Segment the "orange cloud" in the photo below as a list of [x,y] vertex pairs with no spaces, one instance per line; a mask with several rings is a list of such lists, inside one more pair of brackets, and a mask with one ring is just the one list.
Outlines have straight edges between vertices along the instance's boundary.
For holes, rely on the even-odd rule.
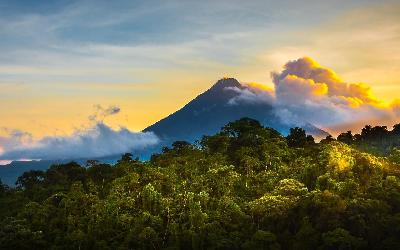
[[396,114],[398,116],[400,116],[400,99],[398,99],[394,100],[391,104],[391,106],[393,110]]
[[273,92],[273,88],[270,87],[264,84],[252,82],[250,83],[245,83],[242,85],[248,86],[248,87],[253,89],[256,90],[262,91]]
[[352,97],[338,96],[337,98],[337,102],[335,102],[336,104],[346,106],[353,108],[359,108],[363,103],[364,102],[360,99],[356,97]]
[[383,123],[390,121],[395,121],[400,115],[400,101],[394,102],[390,105],[379,99],[373,94],[370,86],[362,83],[348,83],[344,81],[332,70],[320,65],[310,57],[305,57],[286,63],[282,71],[271,73],[275,87],[275,93],[277,112],[281,109],[285,112],[291,112],[291,117],[296,116],[299,121],[308,121],[327,129],[334,128],[343,124],[358,124],[361,122],[375,121],[377,120]]
[[290,74],[281,80],[275,83],[275,89],[280,98],[284,98],[288,101],[295,102],[299,102],[310,99],[317,98],[320,96],[326,95],[328,92],[328,86],[324,83],[316,82],[312,79],[307,79],[291,74]]
[[283,71],[279,73],[272,73],[273,81],[274,79],[275,86],[279,86],[286,79],[292,81],[296,78],[304,82],[303,80],[312,81],[317,85],[322,86],[314,93],[317,95],[325,94],[329,96],[342,96],[345,98],[357,98],[363,102],[363,103],[377,105],[381,103],[373,94],[370,87],[368,85],[361,83],[352,83],[350,84],[345,82],[332,70],[320,65],[310,57],[304,57],[302,58],[288,62],[284,67]]
[[362,83],[356,84],[353,83],[348,85],[348,96],[350,97],[354,97],[358,98],[364,102],[365,103],[373,105],[378,105],[384,102],[379,100],[375,97],[371,90],[371,87],[367,85]]

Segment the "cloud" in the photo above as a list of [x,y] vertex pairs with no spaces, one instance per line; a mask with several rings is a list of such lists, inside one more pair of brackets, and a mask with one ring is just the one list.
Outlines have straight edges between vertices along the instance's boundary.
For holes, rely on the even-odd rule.
[[305,79],[295,75],[288,75],[281,80],[277,81],[275,85],[276,93],[278,96],[278,102],[283,100],[291,104],[301,104],[311,99],[319,99],[323,96],[328,92],[328,88],[327,84],[315,82],[313,79]]
[[33,139],[31,134],[23,131],[12,129],[2,128],[2,134],[6,134],[8,136],[0,136],[0,155],[6,151],[8,149],[17,147],[22,145],[23,146],[32,143]]
[[329,96],[339,96],[356,98],[360,99],[363,103],[376,104],[380,103],[373,95],[368,85],[353,83],[349,84],[341,80],[337,74],[333,70],[323,67],[311,58],[309,57],[304,57],[297,60],[291,61],[286,64],[283,71],[279,73],[275,72],[271,74],[276,88],[277,94],[286,94],[280,90],[283,90],[291,84],[290,90],[303,92],[312,89],[311,97],[324,95]]
[[[336,127],[346,124],[351,128],[353,124],[359,125],[365,122],[378,121],[384,122],[389,121],[394,121],[400,114],[399,101],[396,101],[391,104],[387,104],[374,96],[369,86],[362,83],[348,83],[342,80],[333,70],[324,67],[320,65],[310,57],[305,57],[286,63],[282,71],[271,73],[274,86],[274,90],[265,90],[259,87],[255,86],[250,87],[245,85],[241,88],[231,89],[239,94],[228,102],[231,104],[238,104],[239,102],[254,103],[268,103],[273,105],[275,114],[284,122],[288,124],[302,124],[306,121],[328,130],[334,131]],[[258,89],[256,92],[254,88]]]
[[10,160],[33,159],[53,160],[58,159],[94,158],[120,154],[137,150],[141,150],[147,147],[155,145],[159,142],[158,137],[151,132],[133,132],[124,127],[116,130],[106,125],[102,120],[106,117],[120,112],[120,108],[116,106],[111,106],[107,108],[96,105],[96,112],[88,119],[94,123],[89,127],[76,130],[73,134],[66,136],[47,136],[37,140],[33,139],[30,134],[22,131],[4,129],[8,136],[0,136],[0,162],[6,162]]
[[333,127],[340,124],[351,121],[357,122],[363,120],[375,119],[386,120],[394,115],[392,108],[374,96],[369,86],[361,83],[345,83],[333,70],[323,67],[309,57],[305,57],[287,63],[284,68],[280,73],[276,72],[272,73],[273,82],[275,86],[275,93],[277,101],[276,105],[278,109],[283,108],[288,109],[298,116],[312,123],[325,127]]
[[122,110],[117,106],[109,106],[108,108],[104,108],[100,105],[96,105],[94,106],[95,110],[95,113],[89,116],[89,121],[102,122],[106,117],[117,114]]
[[119,154],[141,149],[158,143],[158,138],[152,133],[132,132],[125,128],[118,130],[114,130],[103,123],[98,123],[93,127],[87,130],[77,131],[69,136],[57,137],[49,136],[33,142],[29,144],[25,144],[19,141],[20,138],[11,136],[6,140],[16,142],[3,148],[3,152],[0,156],[1,160],[34,159],[47,159],[45,160],[61,159],[93,158]]
[[265,103],[266,104],[270,104],[274,102],[274,96],[273,89],[261,84],[253,83],[242,83],[243,88],[233,87],[227,87],[226,90],[235,92],[237,95],[229,100],[228,103],[230,105],[235,105],[240,103],[255,104]]

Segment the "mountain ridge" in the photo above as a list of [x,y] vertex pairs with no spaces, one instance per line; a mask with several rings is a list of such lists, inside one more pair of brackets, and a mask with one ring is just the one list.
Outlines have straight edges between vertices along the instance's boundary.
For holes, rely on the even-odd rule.
[[[295,124],[288,124],[282,121],[276,116],[274,108],[272,104],[264,103],[243,103],[236,105],[232,105],[230,101],[239,95],[234,89],[240,90],[249,89],[249,87],[242,84],[237,80],[233,78],[223,78],[217,82],[207,90],[199,95],[180,109],[155,123],[144,129],[143,132],[153,132],[165,142],[170,143],[177,140],[185,140],[191,142],[201,139],[203,135],[215,134],[225,123],[246,117],[257,119],[265,126],[273,128],[283,134],[287,134],[290,128],[296,126]],[[318,138],[327,137],[328,133],[309,123],[305,123],[302,127],[310,134]]]

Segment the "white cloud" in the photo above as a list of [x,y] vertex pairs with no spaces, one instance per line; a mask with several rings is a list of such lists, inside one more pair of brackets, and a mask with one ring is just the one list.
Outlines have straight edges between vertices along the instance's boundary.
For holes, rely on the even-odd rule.
[[7,136],[0,136],[0,162],[6,162],[10,160],[31,159],[43,159],[47,160],[64,159],[93,158],[120,154],[137,150],[141,150],[147,147],[155,145],[159,142],[158,136],[151,132],[132,132],[126,128],[114,129],[106,125],[103,121],[107,116],[114,115],[120,112],[120,108],[116,106],[112,106],[105,108],[99,105],[95,105],[96,112],[89,117],[90,124],[88,128],[83,128],[76,130],[73,134],[65,136],[47,136],[36,140],[28,133],[21,131],[3,129]]
[[228,103],[230,105],[236,105],[241,103],[254,104],[272,104],[274,101],[274,95],[272,89],[262,88],[261,89],[260,85],[242,84],[244,88],[232,87],[228,87],[224,90],[228,91],[232,91],[238,94],[238,95],[230,99]]
[[23,143],[20,136],[12,135],[6,137],[0,138],[0,143],[7,142],[3,146],[3,153],[0,152],[0,160],[36,159],[45,159],[49,160],[56,159],[64,159],[93,158],[114,155],[139,150],[157,144],[159,140],[153,133],[132,132],[125,128],[115,130],[102,123],[97,123],[94,127],[73,133],[72,135],[59,137],[55,136],[48,136],[36,141],[32,141],[29,143]]

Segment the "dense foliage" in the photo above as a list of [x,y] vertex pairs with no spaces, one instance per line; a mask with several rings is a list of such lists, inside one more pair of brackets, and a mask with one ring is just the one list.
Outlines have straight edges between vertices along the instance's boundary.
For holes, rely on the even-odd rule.
[[350,145],[354,145],[358,148],[362,150],[381,155],[386,155],[390,153],[394,149],[400,146],[400,123],[393,126],[393,130],[389,131],[386,126],[377,126],[373,127],[369,125],[365,126],[362,130],[360,134],[353,135],[351,131],[347,131],[346,133],[342,133],[338,136],[337,140]]
[[[394,134],[400,126],[389,132],[385,128],[388,144],[382,137],[371,135],[371,127],[356,138],[350,133],[340,135],[337,141],[330,136],[318,144],[300,128],[294,128],[286,138],[272,129],[262,127],[257,121],[246,118],[227,124],[217,135],[205,136],[197,145],[179,141],[143,163],[129,154],[123,155],[120,161],[114,165],[102,164],[96,161],[89,161],[85,167],[72,163],[52,166],[48,171],[29,171],[19,177],[16,189],[0,185],[0,249],[250,249],[400,249],[400,153],[395,147],[400,141]],[[370,149],[377,154],[366,153]],[[386,148],[378,150],[384,143]]]

